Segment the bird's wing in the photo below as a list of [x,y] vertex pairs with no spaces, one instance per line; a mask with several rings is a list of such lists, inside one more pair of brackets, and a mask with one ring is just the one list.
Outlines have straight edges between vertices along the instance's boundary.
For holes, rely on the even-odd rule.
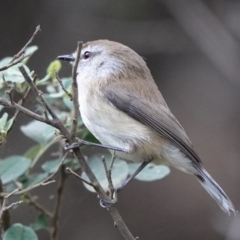
[[153,103],[134,96],[129,92],[119,91],[114,91],[106,87],[102,89],[104,97],[114,106],[118,109],[125,113],[129,116],[145,125],[149,126],[156,131],[163,137],[168,140],[176,146],[188,157],[197,165],[202,162],[193,149],[192,145],[185,132],[179,123],[173,115],[168,108],[162,105],[158,105]]

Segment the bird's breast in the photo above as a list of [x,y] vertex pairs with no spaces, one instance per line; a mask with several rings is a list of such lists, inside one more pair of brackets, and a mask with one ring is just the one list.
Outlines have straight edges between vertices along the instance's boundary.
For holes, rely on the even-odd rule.
[[[152,149],[156,142],[156,134],[153,130],[139,122],[130,117],[113,106],[102,96],[100,92],[96,91],[92,95],[89,91],[86,95],[86,91],[79,99],[80,101],[80,110],[83,122],[93,135],[103,144],[118,147],[125,149],[128,143],[131,143],[139,154],[142,155],[140,152],[145,153],[143,155],[152,154]],[[143,161],[140,157],[138,161]],[[130,160],[132,158],[129,156]]]

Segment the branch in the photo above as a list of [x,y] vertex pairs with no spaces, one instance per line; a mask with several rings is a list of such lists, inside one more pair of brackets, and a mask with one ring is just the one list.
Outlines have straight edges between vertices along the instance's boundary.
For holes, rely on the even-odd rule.
[[115,158],[116,158],[114,153],[113,153],[111,161],[109,168],[107,166],[106,161],[103,155],[102,159],[105,171],[106,176],[108,181],[108,186],[110,193],[110,197],[112,200],[114,195],[115,189],[112,181],[111,172],[112,174],[112,169]]
[[26,58],[32,56],[33,53],[30,53],[26,55],[24,54],[22,54],[17,60],[13,61],[12,60],[6,65],[0,68],[0,72],[5,70],[19,63]]
[[74,109],[72,122],[72,126],[70,131],[71,137],[71,138],[74,142],[75,138],[77,129],[77,125],[79,114],[79,109],[78,92],[77,75],[77,68],[80,60],[80,56],[82,47],[82,42],[78,42],[77,50],[76,55],[75,61],[73,66],[72,75],[73,80],[72,84],[73,96],[73,101]]
[[57,194],[55,206],[55,209],[53,213],[52,224],[53,229],[51,233],[52,240],[56,240],[57,239],[57,235],[59,226],[59,215],[63,193],[64,185],[66,181],[66,175],[64,166],[62,165],[60,169],[60,181],[57,190]]
[[56,79],[59,83],[62,89],[69,97],[72,102],[72,94],[68,92],[66,88],[64,86],[61,79],[60,79],[57,70],[56,72],[56,68],[54,71],[55,73],[55,77]]
[[52,213],[47,210],[32,197],[31,195],[27,193],[27,194],[24,195],[24,197],[29,205],[33,206],[33,207],[41,213],[45,214],[47,217],[51,219],[53,217]]
[[26,49],[32,42],[38,33],[41,31],[40,26],[39,24],[36,28],[36,29],[32,36],[22,49],[15,55],[14,56],[10,63],[11,63],[15,61],[17,59],[24,53]]
[[48,119],[31,111],[26,108],[22,107],[21,105],[17,103],[13,103],[13,104],[9,101],[2,98],[0,98],[0,105],[7,107],[12,108],[32,118],[38,121],[43,122],[56,128],[58,126],[55,121]]

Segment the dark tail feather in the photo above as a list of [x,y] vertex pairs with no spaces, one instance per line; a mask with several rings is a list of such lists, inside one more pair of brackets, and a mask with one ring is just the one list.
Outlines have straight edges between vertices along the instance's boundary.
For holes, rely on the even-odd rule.
[[221,188],[208,173],[205,169],[201,168],[196,169],[198,170],[199,174],[194,174],[202,185],[218,204],[224,212],[226,212],[229,216],[231,213],[235,214],[236,212],[236,211],[232,203],[226,194]]

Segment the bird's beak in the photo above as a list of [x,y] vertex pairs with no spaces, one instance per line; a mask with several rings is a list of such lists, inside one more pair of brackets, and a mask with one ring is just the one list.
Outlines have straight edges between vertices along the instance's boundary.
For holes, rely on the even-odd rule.
[[71,63],[75,61],[75,58],[71,55],[60,55],[62,56],[58,56],[57,59],[64,61],[70,62]]

